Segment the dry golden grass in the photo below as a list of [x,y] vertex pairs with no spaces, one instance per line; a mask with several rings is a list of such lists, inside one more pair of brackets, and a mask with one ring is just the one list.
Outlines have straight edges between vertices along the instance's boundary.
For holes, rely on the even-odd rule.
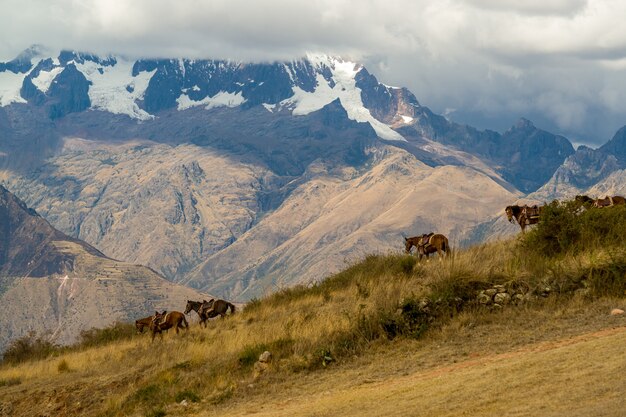
[[[152,343],[148,335],[91,348],[67,352],[45,360],[0,367],[0,381],[15,381],[0,385],[0,413],[10,407],[14,416],[40,414],[125,416],[130,415],[212,415],[221,411],[234,415],[437,415],[569,415],[594,415],[590,410],[602,410],[595,415],[616,415],[619,388],[609,380],[624,371],[626,359],[618,352],[626,337],[624,318],[608,316],[611,307],[625,307],[623,295],[618,298],[568,293],[494,311],[469,304],[459,313],[446,302],[473,294],[472,283],[525,282],[529,288],[574,279],[592,267],[600,270],[615,259],[601,251],[551,260],[522,256],[513,241],[476,246],[442,261],[435,259],[417,265],[413,257],[401,255],[372,256],[314,287],[287,289],[261,300],[255,300],[231,318],[213,320],[205,330],[197,325],[177,336],[173,331]],[[425,297],[442,300],[442,314],[418,340],[407,334],[396,337],[384,329],[384,323],[399,319],[398,307]],[[264,350],[270,350],[276,357],[269,370],[258,379],[253,379],[253,364]],[[188,406],[179,405],[184,398]]]

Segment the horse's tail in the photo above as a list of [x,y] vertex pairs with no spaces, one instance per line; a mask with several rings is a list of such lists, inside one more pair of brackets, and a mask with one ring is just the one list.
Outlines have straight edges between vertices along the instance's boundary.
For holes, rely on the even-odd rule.
[[183,323],[185,328],[189,328],[189,325],[184,315],[180,316],[182,317],[182,323]]
[[236,309],[235,305],[229,302],[227,302],[227,309],[230,308],[231,314],[234,314],[236,310]]
[[450,255],[450,250],[449,242],[447,238],[444,238],[442,246],[442,250],[445,252],[446,256]]

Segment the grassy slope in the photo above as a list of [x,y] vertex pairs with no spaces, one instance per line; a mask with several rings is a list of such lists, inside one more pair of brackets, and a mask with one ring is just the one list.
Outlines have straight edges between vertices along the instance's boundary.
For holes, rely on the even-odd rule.
[[[511,241],[473,247],[446,260],[415,264],[414,258],[400,255],[373,256],[314,287],[287,290],[250,304],[245,310],[225,320],[214,320],[207,329],[194,328],[184,335],[167,334],[162,342],[144,335],[111,344],[63,353],[47,359],[0,367],[0,414],[32,415],[33,411],[53,415],[213,415],[222,411],[232,415],[458,415],[621,415],[625,390],[621,381],[626,365],[623,348],[626,337],[626,317],[608,315],[612,307],[626,308],[624,286],[625,244],[619,241],[563,250],[546,257]],[[478,283],[521,284],[538,292],[552,287],[549,297],[533,297],[519,305],[490,310],[473,302]],[[408,321],[401,308],[413,307],[426,296],[440,303],[431,303],[424,322]],[[270,369],[258,379],[253,379],[253,361],[267,348],[276,358]],[[526,239],[536,247],[542,230]],[[464,305],[460,312],[455,309],[460,299]],[[420,324],[429,323],[427,332]],[[626,211],[613,213],[626,217]],[[188,406],[178,404],[186,398]]]

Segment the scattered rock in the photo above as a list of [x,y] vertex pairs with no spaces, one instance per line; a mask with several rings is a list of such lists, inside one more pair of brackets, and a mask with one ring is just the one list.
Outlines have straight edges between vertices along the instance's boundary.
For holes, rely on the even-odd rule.
[[188,404],[187,399],[183,399],[180,403],[180,405],[186,407]]
[[269,363],[261,362],[257,362],[254,364],[253,373],[253,377],[255,380],[257,379],[264,373],[269,369]]
[[483,292],[481,292],[478,296],[478,302],[481,304],[486,305],[491,303],[492,301],[492,297]]
[[498,292],[496,293],[505,293],[506,291],[506,289],[504,285],[494,285],[493,288],[494,289]]
[[270,368],[270,366],[272,359],[272,355],[270,351],[265,351],[259,356],[259,360],[254,364],[253,373],[253,377],[255,380],[257,379]]
[[271,352],[267,351],[264,351],[259,357],[259,362],[266,363],[270,363],[272,360],[272,356]]
[[621,309],[616,308],[612,310],[610,314],[613,316],[622,315],[626,312],[625,311]]
[[504,292],[498,292],[494,297],[494,302],[498,304],[503,305],[509,304],[511,297],[508,293]]

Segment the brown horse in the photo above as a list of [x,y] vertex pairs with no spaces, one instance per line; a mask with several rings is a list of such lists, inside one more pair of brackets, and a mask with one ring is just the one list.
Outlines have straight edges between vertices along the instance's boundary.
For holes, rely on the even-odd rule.
[[215,317],[219,315],[224,318],[229,309],[231,314],[235,313],[236,309],[235,305],[227,301],[220,299],[211,299],[210,301],[202,300],[204,301],[200,310],[199,314],[206,319]]
[[137,333],[143,333],[144,328],[150,328],[150,326],[152,322],[153,316],[149,316],[137,320],[136,319],[135,324],[137,331]]
[[167,330],[174,327],[177,335],[179,332],[179,328],[184,328],[188,331],[189,326],[187,321],[183,313],[176,311],[159,313],[155,311],[155,315],[152,317],[152,321],[150,327],[152,331],[152,342],[158,332],[162,340],[162,331]]
[[450,249],[448,239],[442,234],[429,233],[431,234],[425,234],[420,237],[417,247],[418,258],[420,261],[424,255],[428,260],[429,254],[437,252],[440,259],[445,255],[450,255]]
[[543,207],[533,206],[531,207],[526,205],[522,206],[516,205],[512,205],[505,208],[505,212],[507,216],[509,222],[514,223],[514,219],[519,224],[523,234],[524,234],[526,226],[536,224],[539,222],[539,218]]
[[205,328],[207,325],[206,320],[207,322],[207,318],[201,314],[201,312],[205,303],[207,303],[206,300],[202,301],[204,302],[187,300],[187,303],[186,308],[184,312],[185,314],[189,314],[193,309],[194,312],[195,310],[198,315],[200,319],[200,325],[204,325]]
[[626,204],[626,200],[624,197],[620,196],[606,196],[606,197],[601,199],[601,198],[596,199],[593,204],[593,207],[599,208],[603,208],[612,206],[617,205],[621,205]]

